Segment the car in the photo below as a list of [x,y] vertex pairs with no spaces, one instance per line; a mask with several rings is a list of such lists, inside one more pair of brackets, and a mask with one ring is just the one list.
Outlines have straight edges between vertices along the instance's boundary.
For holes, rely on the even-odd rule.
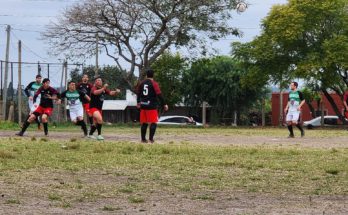
[[[320,127],[321,125],[321,116],[320,116],[308,121],[305,121],[304,120],[303,125],[309,129],[311,129],[315,127]],[[324,116],[324,126],[335,126],[340,125],[338,116]]]
[[194,121],[192,117],[184,116],[174,115],[172,116],[161,116],[157,124],[162,125],[187,125],[202,126],[202,123],[201,123]]

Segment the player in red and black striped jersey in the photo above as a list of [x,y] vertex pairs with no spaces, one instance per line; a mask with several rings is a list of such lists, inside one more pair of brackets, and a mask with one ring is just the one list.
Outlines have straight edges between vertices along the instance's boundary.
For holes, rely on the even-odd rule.
[[[87,74],[83,74],[81,82],[77,84],[77,90],[78,90],[84,93],[88,96],[90,96],[93,85],[87,81],[89,81],[89,78]],[[85,111],[88,116],[89,121],[90,125],[91,128],[93,124],[93,117],[91,112],[90,111],[90,105],[88,100],[84,98],[82,100],[82,104]]]
[[31,114],[28,120],[24,122],[22,129],[19,133],[15,134],[19,136],[23,136],[24,133],[29,126],[31,122],[33,122],[36,118],[40,116],[44,126],[44,132],[47,137],[48,133],[48,117],[52,114],[53,108],[53,100],[57,100],[60,101],[59,97],[59,93],[54,88],[50,87],[50,81],[48,78],[44,78],[46,79],[43,79],[43,84],[34,95],[33,102],[35,103],[39,95],[41,95],[41,98],[40,103],[36,110]]
[[145,143],[147,142],[146,137],[146,133],[149,122],[150,124],[150,130],[149,139],[152,144],[154,141],[154,137],[157,126],[158,118],[157,105],[158,107],[158,98],[160,102],[164,109],[164,111],[168,111],[168,105],[164,101],[160,88],[157,82],[153,80],[154,72],[151,68],[146,71],[147,78],[139,84],[137,91],[137,107],[140,108],[140,112],[141,134],[141,141]]
[[103,85],[102,80],[101,78],[97,78],[94,85],[91,90],[90,101],[90,111],[93,117],[94,124],[93,124],[89,133],[89,137],[95,139],[93,135],[96,129],[98,132],[98,136],[95,138],[98,140],[104,140],[104,139],[101,135],[101,130],[103,121],[102,116],[102,108],[105,96],[105,95],[109,95],[114,96],[121,92],[119,91],[121,90],[117,89],[111,92],[108,88],[108,84]]

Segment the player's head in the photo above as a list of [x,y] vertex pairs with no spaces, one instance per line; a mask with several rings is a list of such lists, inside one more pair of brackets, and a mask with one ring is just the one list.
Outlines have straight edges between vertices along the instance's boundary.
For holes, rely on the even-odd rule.
[[42,77],[39,73],[37,76],[36,74],[36,81],[38,84],[41,83]]
[[103,82],[102,84],[102,79],[99,77],[98,76],[95,80],[95,85],[99,87],[103,87],[102,86]]
[[74,81],[70,81],[68,84],[68,90],[73,91],[76,89],[76,83]]
[[146,73],[147,78],[153,78],[154,76],[154,70],[150,69],[148,69],[147,68]]
[[42,82],[43,83],[43,87],[46,88],[48,88],[50,85],[50,80],[48,78],[44,78]]
[[291,82],[290,86],[291,90],[296,90],[298,87],[298,83],[296,82]]
[[89,81],[89,77],[88,74],[83,74],[82,78],[82,82],[85,83],[87,83]]

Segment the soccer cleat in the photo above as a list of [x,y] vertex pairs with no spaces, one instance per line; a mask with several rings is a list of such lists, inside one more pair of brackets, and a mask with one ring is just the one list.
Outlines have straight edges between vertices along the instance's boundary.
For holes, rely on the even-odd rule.
[[19,132],[14,135],[19,136],[23,136],[24,134],[24,133],[20,131],[21,132]]
[[154,143],[155,141],[150,139],[150,141],[149,139],[150,143]]
[[92,135],[88,135],[87,137],[91,139],[98,139],[96,137]]
[[100,135],[98,135],[96,139],[99,140],[104,140],[104,137]]
[[146,140],[141,140],[141,143],[147,143],[149,142],[145,139]]
[[291,134],[287,137],[290,138],[294,138],[294,136],[295,135]]

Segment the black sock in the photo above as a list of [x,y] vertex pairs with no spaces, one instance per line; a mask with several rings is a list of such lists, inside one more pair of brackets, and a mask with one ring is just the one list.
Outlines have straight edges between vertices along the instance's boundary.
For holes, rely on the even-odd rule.
[[85,136],[87,135],[87,130],[86,123],[82,120],[81,121],[77,121],[79,124],[79,126],[80,124],[83,131]]
[[150,126],[150,133],[149,140],[152,141],[153,141],[153,137],[154,137],[157,125],[156,123],[152,123]]
[[299,124],[296,125],[296,126],[301,132],[302,134],[304,131],[301,125]]
[[44,127],[44,132],[46,136],[48,133],[48,123],[43,123]]
[[102,124],[97,124],[96,129],[97,127],[98,135],[101,135],[101,132]]
[[143,123],[141,127],[141,140],[144,141],[146,140],[146,133],[148,125],[147,123]]
[[88,117],[90,126],[92,127],[93,123],[93,117]]
[[38,126],[39,128],[40,126],[40,122],[38,118],[38,116],[35,120]]
[[293,130],[293,129],[292,125],[288,125],[288,129],[290,133],[290,135],[292,135],[293,136],[294,135]]
[[29,126],[30,126],[30,122],[29,122],[26,120],[23,124],[22,128],[21,133],[24,133]]
[[29,119],[31,115],[29,114],[24,121],[25,122],[29,120],[27,119]]
[[95,125],[91,125],[91,129],[90,130],[89,135],[93,135],[93,134],[97,128],[96,127]]

